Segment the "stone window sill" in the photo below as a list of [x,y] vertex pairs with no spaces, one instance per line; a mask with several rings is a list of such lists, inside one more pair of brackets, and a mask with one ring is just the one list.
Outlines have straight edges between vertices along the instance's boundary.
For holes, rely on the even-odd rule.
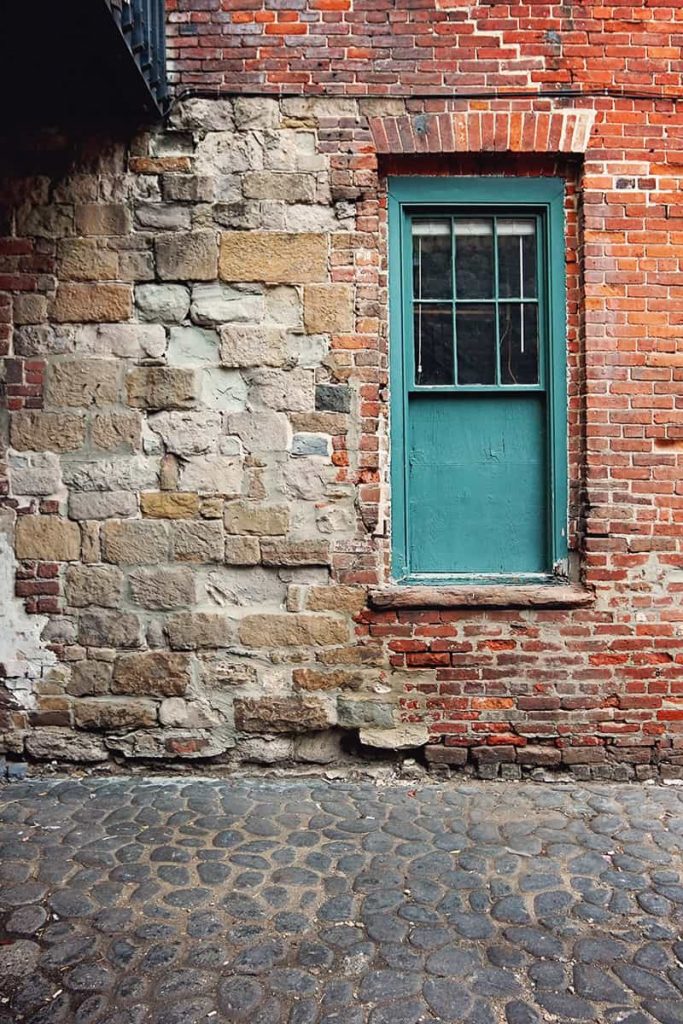
[[567,583],[561,584],[544,583],[540,584],[424,585],[389,585],[369,589],[369,602],[374,609],[412,608],[569,608],[586,606],[594,602],[594,593],[579,585]]

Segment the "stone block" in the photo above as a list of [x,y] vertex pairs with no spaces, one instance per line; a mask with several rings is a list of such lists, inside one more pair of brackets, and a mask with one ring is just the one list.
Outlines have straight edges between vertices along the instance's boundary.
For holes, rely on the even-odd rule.
[[367,601],[366,590],[361,587],[355,587],[333,584],[328,586],[312,586],[307,589],[305,601],[306,608],[313,611],[331,611],[356,615],[365,608]]
[[293,436],[291,448],[291,454],[295,457],[307,457],[314,456],[328,458],[330,457],[330,439],[327,435],[304,433],[298,433]]
[[299,329],[302,325],[302,305],[299,290],[294,287],[286,285],[268,286],[265,291],[265,315],[267,321],[289,329]]
[[126,378],[128,401],[130,405],[149,410],[182,409],[195,404],[198,385],[194,370],[168,367],[140,367],[131,371]]
[[116,280],[118,276],[118,256],[116,252],[100,247],[93,239],[66,239],[60,242],[58,248],[58,254],[61,280],[90,281],[99,281]]
[[45,401],[48,406],[65,407],[81,407],[85,408],[113,404],[119,400],[119,367],[114,360],[96,359],[77,359],[49,363],[45,388]]
[[516,759],[515,746],[508,744],[500,744],[497,745],[471,747],[472,758],[477,766],[504,762],[514,762]]
[[158,236],[155,241],[157,272],[160,280],[181,281],[210,281],[217,277],[218,246],[216,233],[212,230],[197,230]]
[[289,526],[289,510],[285,507],[267,506],[241,501],[228,503],[225,509],[224,520],[226,531],[231,534],[271,536],[283,535],[287,533]]
[[257,367],[261,366],[282,367],[287,357],[286,332],[281,328],[236,324],[225,325],[221,330],[220,360],[223,365],[229,367]]
[[226,281],[256,281],[269,283],[296,284],[325,281],[327,275],[327,258],[328,240],[324,234],[305,232],[294,234],[279,232],[251,232],[245,237],[244,232],[227,232],[222,234],[219,264],[219,276]]
[[281,566],[328,565],[330,560],[329,546],[325,541],[305,540],[300,541],[290,540],[261,540],[261,557],[264,565]]
[[572,765],[579,765],[598,764],[606,761],[606,752],[604,747],[600,746],[573,746],[562,749],[561,754],[563,764]]
[[239,371],[222,367],[205,367],[200,371],[201,377],[200,400],[202,405],[208,409],[218,411],[224,414],[235,413],[244,410],[247,403],[248,391],[246,383]]
[[54,318],[57,322],[67,323],[90,322],[115,322],[129,319],[132,314],[132,295],[130,286],[122,284],[64,283],[58,286],[53,312]]
[[154,258],[152,252],[123,252],[119,253],[119,262],[118,279],[132,283],[153,281],[155,277],[154,264]]
[[229,132],[234,128],[233,115],[233,103],[231,99],[216,98],[206,99],[198,97],[188,97],[180,101],[173,108],[171,116],[171,123],[175,128],[206,131]]
[[313,203],[315,198],[316,182],[314,175],[298,172],[255,171],[246,173],[243,178],[243,194],[248,199],[283,201],[289,203]]
[[327,705],[311,697],[292,696],[288,697],[239,698],[235,699],[235,724],[239,731],[250,733],[296,733],[325,729],[332,724]]
[[130,590],[133,601],[142,607],[154,610],[169,610],[180,609],[195,603],[196,597],[195,574],[188,568],[157,568],[155,569],[139,569],[132,572],[129,577]]
[[190,293],[188,288],[179,284],[143,284],[137,286],[135,290],[135,300],[137,309],[141,319],[148,322],[169,323],[179,323],[187,317],[190,307]]
[[76,702],[74,713],[76,725],[83,730],[126,730],[153,727],[157,725],[157,704],[150,700],[134,700],[127,697],[118,699],[82,699]]
[[367,726],[387,729],[394,728],[393,704],[377,700],[347,698],[339,695],[337,702],[338,720],[340,726],[347,728],[358,728]]
[[309,691],[352,690],[358,690],[363,684],[364,678],[362,672],[339,669],[328,671],[322,671],[306,668],[296,668],[293,672],[293,680],[295,689]]
[[215,183],[213,177],[200,175],[174,173],[162,175],[161,182],[162,195],[166,202],[186,202],[190,203],[205,202],[212,202],[215,194]]
[[79,328],[76,333],[74,351],[80,354],[103,356],[113,356],[125,359],[157,359],[164,355],[166,347],[166,337],[164,327],[159,324],[118,323],[116,324],[89,324]]
[[251,566],[259,564],[260,560],[260,546],[257,538],[250,536],[227,536],[225,539],[225,547],[224,560],[226,564],[238,566]]
[[136,495],[128,491],[72,491],[69,495],[68,505],[70,518],[77,520],[104,520],[112,518],[125,518],[138,515],[138,507]]
[[290,370],[268,369],[256,369],[249,376],[249,381],[260,402],[267,407],[279,411],[309,412],[314,408],[314,371],[306,369],[296,368]]
[[328,434],[332,436],[342,436],[347,434],[349,430],[349,416],[339,413],[317,411],[306,413],[294,413],[290,418],[293,429],[298,432],[321,433]]
[[222,523],[215,521],[186,521],[173,523],[171,527],[172,554],[175,561],[201,563],[222,562],[224,555],[223,530]]
[[34,204],[25,202],[17,208],[16,216],[18,237],[29,237],[34,236],[54,239],[73,235],[74,231],[72,206],[54,203],[47,205],[38,205],[39,202],[47,203],[46,197]]
[[194,412],[186,411],[173,411],[171,412],[162,412],[149,418],[148,423],[151,430],[160,436],[167,451],[185,458],[216,450],[217,439],[221,436],[221,418],[219,412],[209,411]]
[[93,444],[100,450],[129,452],[139,450],[141,445],[141,419],[140,414],[134,412],[126,413],[98,413],[91,422],[91,436]]
[[239,130],[260,130],[278,128],[280,119],[279,103],[277,99],[265,97],[246,97],[242,96],[234,98],[233,105],[233,113],[235,125]]
[[228,647],[235,643],[235,621],[223,613],[180,612],[167,619],[165,630],[169,645],[174,650],[189,650]]
[[259,321],[263,314],[263,296],[260,290],[236,288],[216,283],[215,284],[195,285],[192,291],[191,318],[197,325],[208,326],[232,322],[248,322]]
[[215,365],[218,361],[219,340],[218,335],[215,331],[192,326],[177,326],[170,328],[167,357],[169,365],[182,366],[192,366]]
[[25,455],[9,455],[9,473],[12,495],[43,496],[55,494],[61,488],[61,473],[59,459],[56,454],[47,451]]
[[137,204],[135,215],[137,224],[141,227],[157,230],[190,230],[192,218],[190,209],[182,206],[169,203],[150,202]]
[[232,414],[227,417],[227,433],[235,435],[239,438],[248,452],[254,454],[264,452],[284,452],[289,448],[291,433],[288,419],[284,414],[266,410],[265,411],[247,412]]
[[78,642],[84,646],[89,647],[135,648],[140,646],[140,624],[137,616],[131,613],[112,611],[89,610],[79,613],[78,634]]
[[304,289],[304,326],[309,333],[342,333],[351,331],[354,325],[353,306],[353,285],[340,283],[329,284],[307,284]]
[[359,739],[362,745],[375,748],[391,750],[412,749],[424,746],[428,740],[428,732],[427,727],[416,723],[401,723],[392,728],[364,726],[359,729]]
[[140,506],[143,516],[150,518],[173,519],[185,519],[190,518],[199,512],[200,502],[198,495],[192,493],[163,491],[161,492],[145,492],[140,495]]
[[256,229],[262,226],[260,204],[256,201],[247,201],[240,198],[234,200],[213,204],[213,217],[215,222],[222,227],[241,230],[243,231]]
[[116,694],[129,694],[141,696],[164,697],[182,696],[191,684],[191,664],[188,655],[161,651],[154,651],[136,654],[127,654],[119,656],[114,663],[112,683],[112,692]]
[[112,665],[106,662],[89,659],[74,663],[71,672],[71,677],[65,691],[72,696],[96,696],[108,693],[110,685],[112,672]]
[[159,472],[158,460],[139,456],[132,457],[121,456],[111,459],[100,459],[93,461],[85,461],[67,460],[63,462],[62,473],[65,484],[73,490],[132,490],[151,489],[157,485]]
[[114,236],[128,234],[132,228],[131,215],[127,206],[121,204],[107,203],[88,203],[81,205],[77,205],[74,212],[76,233],[81,235]]
[[102,553],[105,561],[117,564],[142,565],[166,561],[168,557],[168,542],[167,527],[165,523],[150,521],[111,521],[104,523],[101,533]]
[[49,561],[77,561],[80,554],[80,531],[77,524],[51,516],[42,516],[24,515],[17,518],[15,532],[15,552],[18,559]]
[[77,763],[94,763],[107,760],[109,755],[102,741],[94,736],[75,735],[72,729],[37,729],[26,735],[25,742],[26,753],[37,760],[53,760]]
[[216,455],[206,455],[188,459],[182,466],[180,477],[180,487],[184,490],[197,492],[201,494],[222,494],[229,497],[235,497],[240,493],[242,484],[242,466],[241,459],[228,456]]
[[468,752],[466,747],[447,746],[440,744],[432,744],[425,747],[425,754],[427,761],[431,764],[437,764],[461,767],[467,764]]
[[56,413],[17,411],[10,416],[10,434],[12,447],[18,450],[65,452],[79,449],[85,441],[85,419],[83,415]]
[[240,623],[239,636],[242,643],[249,647],[324,646],[346,642],[349,638],[349,629],[347,623],[342,620],[325,615],[305,614],[256,614],[246,616]]
[[47,320],[48,313],[46,296],[35,293],[25,292],[27,293],[15,293],[13,297],[13,317],[15,326],[41,324]]
[[87,607],[94,606],[114,608],[119,606],[123,583],[123,574],[119,569],[113,566],[103,565],[86,566],[82,565],[69,565],[65,574],[65,596],[68,604],[77,607]]
[[347,385],[318,384],[315,390],[315,409],[318,411],[338,413],[350,413],[351,409],[351,388]]

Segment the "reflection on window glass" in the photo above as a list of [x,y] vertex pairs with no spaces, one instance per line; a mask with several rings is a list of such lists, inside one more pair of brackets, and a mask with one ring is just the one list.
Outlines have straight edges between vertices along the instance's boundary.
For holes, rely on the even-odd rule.
[[538,327],[537,308],[535,304],[501,303],[499,309],[500,344],[501,360],[501,383],[514,385],[533,384],[538,383]]
[[494,293],[494,270],[493,223],[492,219],[459,218],[454,221],[455,246],[456,298],[464,299],[492,298]]
[[531,298],[536,296],[536,246],[535,221],[531,219],[519,219],[499,218],[496,223],[498,242],[499,293],[501,298]]
[[450,219],[415,219],[412,226],[413,242],[413,281],[414,295],[416,299],[450,299],[452,294],[451,247],[451,236]]
[[495,384],[496,367],[495,308],[492,303],[486,304],[465,304],[457,307],[456,320],[458,381],[459,385]]
[[454,380],[453,330],[452,309],[451,304],[419,303],[415,305],[414,318],[415,368],[416,385],[452,385]]

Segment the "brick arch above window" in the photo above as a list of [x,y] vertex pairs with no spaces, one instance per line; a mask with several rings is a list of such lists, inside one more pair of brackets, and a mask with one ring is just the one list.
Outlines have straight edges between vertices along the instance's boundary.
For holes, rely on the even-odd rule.
[[397,154],[477,152],[581,153],[586,151],[595,115],[594,110],[571,110],[555,111],[483,111],[426,113],[370,118],[369,125],[378,154]]

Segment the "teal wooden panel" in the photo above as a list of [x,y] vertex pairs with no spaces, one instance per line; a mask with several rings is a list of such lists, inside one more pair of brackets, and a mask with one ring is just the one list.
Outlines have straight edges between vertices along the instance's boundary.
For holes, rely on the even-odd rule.
[[543,573],[550,571],[546,396],[540,392],[497,393],[489,394],[410,394],[407,413],[408,457],[407,490],[408,564],[410,573],[463,574]]

